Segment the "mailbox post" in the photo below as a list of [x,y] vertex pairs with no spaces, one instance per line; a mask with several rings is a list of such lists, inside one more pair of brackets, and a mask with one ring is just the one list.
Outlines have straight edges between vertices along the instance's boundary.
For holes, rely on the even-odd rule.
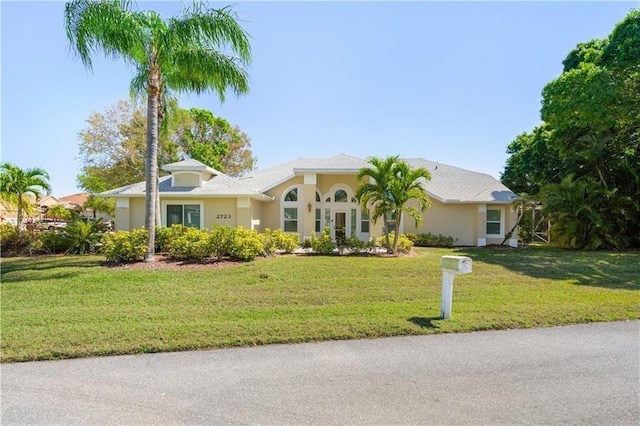
[[440,262],[440,266],[443,272],[442,290],[441,309],[441,316],[443,319],[447,319],[451,318],[453,288],[453,284],[455,275],[472,273],[472,259],[464,256],[443,256]]

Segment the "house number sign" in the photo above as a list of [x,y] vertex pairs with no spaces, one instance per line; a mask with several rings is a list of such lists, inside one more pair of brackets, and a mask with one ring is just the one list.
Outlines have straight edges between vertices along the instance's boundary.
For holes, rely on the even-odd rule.
[[230,214],[217,214],[216,217],[216,219],[231,219],[232,215]]

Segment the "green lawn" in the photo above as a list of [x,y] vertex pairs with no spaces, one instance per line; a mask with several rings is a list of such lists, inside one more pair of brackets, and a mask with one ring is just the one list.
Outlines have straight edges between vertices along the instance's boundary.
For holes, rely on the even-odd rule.
[[[569,252],[546,247],[524,249],[418,249],[416,256],[395,258],[329,256],[282,256],[223,268],[179,271],[114,269],[101,266],[103,258],[98,256],[80,256],[1,259],[1,361],[7,362],[195,349],[291,342],[545,326],[587,322],[638,319],[640,315],[640,252]],[[440,257],[447,254],[469,255],[474,261],[472,274],[457,277],[454,284],[453,317],[449,320],[439,320],[441,286]]]

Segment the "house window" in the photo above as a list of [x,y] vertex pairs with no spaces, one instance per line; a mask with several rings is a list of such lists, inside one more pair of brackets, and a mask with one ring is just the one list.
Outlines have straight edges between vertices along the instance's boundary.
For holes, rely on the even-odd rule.
[[361,233],[368,233],[370,232],[369,227],[370,226],[369,219],[369,213],[363,210],[361,213]]
[[491,209],[487,209],[486,214],[487,214],[486,229],[486,233],[488,236],[493,235],[498,236],[502,236],[502,210]]
[[348,198],[347,192],[341,189],[335,192],[334,199],[335,202],[347,202]]
[[169,227],[175,224],[180,224],[189,227],[200,228],[201,205],[179,204],[167,204],[166,209],[166,225]]
[[298,189],[296,188],[294,188],[287,193],[284,200],[286,202],[294,202],[298,201]]
[[284,232],[298,232],[298,208],[294,207],[284,207]]
[[321,210],[322,209],[318,208],[316,209],[315,210],[315,232],[320,233],[321,231]]

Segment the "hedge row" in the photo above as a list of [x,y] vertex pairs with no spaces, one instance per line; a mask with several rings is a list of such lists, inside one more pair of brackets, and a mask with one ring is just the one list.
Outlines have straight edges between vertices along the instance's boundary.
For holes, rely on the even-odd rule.
[[[246,261],[252,260],[259,255],[270,255],[277,251],[291,253],[298,247],[300,238],[299,234],[284,233],[279,229],[273,231],[266,229],[264,233],[260,233],[240,227],[234,228],[223,226],[215,226],[210,230],[201,230],[180,225],[175,225],[169,228],[158,229],[156,235],[156,251],[160,253],[166,253],[174,259],[187,260],[220,259],[226,257]],[[103,252],[108,260],[115,261],[129,262],[142,260],[146,252],[147,231],[143,229],[137,229],[130,231],[121,231],[106,235],[103,239]]]

